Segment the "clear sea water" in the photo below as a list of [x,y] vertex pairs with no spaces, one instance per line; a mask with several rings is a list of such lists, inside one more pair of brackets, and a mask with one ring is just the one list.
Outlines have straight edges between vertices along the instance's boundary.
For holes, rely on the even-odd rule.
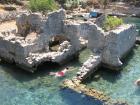
[[[63,67],[55,66],[57,65],[46,64],[44,65],[37,71],[34,74],[26,72],[15,66],[10,64],[1,62],[0,65],[0,105],[101,105],[101,103],[84,96],[80,94],[78,94],[68,90],[61,90],[59,86],[65,78],[70,78],[75,75],[79,68],[82,64],[88,57],[91,53],[90,50],[86,49],[86,50],[82,51],[79,57],[79,60],[76,60],[72,61],[68,64]],[[125,63],[125,65],[121,72],[119,73],[110,72],[109,70],[105,69],[101,69],[93,76],[95,77],[90,79],[92,80],[86,82],[86,83],[89,87],[93,87],[99,90],[103,91],[110,96],[115,99],[122,99],[126,100],[134,105],[140,105],[140,89],[134,85],[134,81],[139,78],[140,78],[140,46],[134,49],[130,54]],[[67,76],[61,78],[57,78],[53,76],[48,75],[50,71],[58,71],[64,69],[65,67],[69,67],[71,71],[65,75]],[[132,18],[130,18],[126,20],[133,23],[137,23],[138,26],[140,26],[140,19]]]
[[[125,59],[124,64],[124,66],[120,72],[113,72],[109,70],[104,68],[100,68],[99,71],[94,74],[92,79],[87,81],[86,83],[89,87],[93,87],[98,90],[101,91],[102,91],[114,99],[126,100],[129,103],[133,105],[140,105],[140,87],[138,87],[135,85],[134,84],[135,81],[140,78],[140,46],[138,46],[134,48],[133,51],[130,52],[129,56]],[[137,28],[140,29],[140,19],[138,18],[129,18],[131,17],[125,19],[126,24],[127,23],[132,23],[136,24]]]
[[[81,53],[78,60],[71,61],[69,64],[64,66],[64,67],[60,67],[56,65],[48,64],[44,64],[39,70],[32,74],[24,71],[14,65],[2,62],[0,64],[0,105],[92,105],[97,104],[95,105],[100,105],[101,103],[97,101],[97,102],[88,97],[86,97],[80,94],[78,94],[69,90],[64,90],[60,89],[60,85],[64,79],[69,78],[70,78],[75,75],[79,68],[82,64],[87,58],[91,52],[87,49]],[[56,72],[57,71],[63,70],[66,66],[70,68],[70,70],[66,75],[65,77],[56,78],[56,77],[48,75],[51,70],[52,73],[52,71]]]

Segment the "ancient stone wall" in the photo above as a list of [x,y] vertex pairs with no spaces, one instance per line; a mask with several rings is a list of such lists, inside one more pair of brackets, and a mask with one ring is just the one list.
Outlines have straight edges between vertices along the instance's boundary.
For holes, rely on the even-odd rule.
[[[136,38],[136,27],[132,25],[123,25],[114,30],[107,32],[105,32],[98,26],[91,21],[86,21],[70,20],[65,18],[65,11],[63,10],[59,10],[48,14],[47,17],[44,17],[40,14],[36,13],[26,14],[19,15],[16,21],[17,23],[18,33],[13,33],[13,29],[9,32],[4,32],[0,31],[0,56],[6,59],[8,59],[19,64],[29,66],[27,67],[32,67],[37,66],[41,63],[48,61],[56,62],[62,64],[67,58],[72,56],[78,53],[81,47],[80,42],[80,40],[79,40],[81,36],[87,36],[88,42],[88,46],[92,51],[92,52],[97,54],[101,54],[101,60],[102,62],[111,66],[119,66],[122,64],[120,60],[121,57],[134,45]],[[49,42],[52,37],[52,36],[56,36],[58,35],[62,35],[67,37],[69,42],[68,47],[69,45],[69,47],[62,50],[59,49],[58,51],[54,52],[49,51]],[[61,45],[60,43],[60,48],[63,47],[64,43],[62,43]]]
[[43,22],[42,24],[42,22],[43,18],[42,20],[42,15],[40,13],[36,13],[30,14],[25,13],[23,14],[18,16],[16,20],[16,24],[18,29],[18,34],[19,34],[24,37],[26,37],[29,33],[35,31],[33,32],[42,33],[40,32],[44,30],[41,30]]
[[2,47],[0,47],[0,56],[3,58],[12,62],[16,62],[16,64],[23,65],[28,68],[36,67],[41,63],[48,61],[56,62],[60,64],[62,64],[66,61],[68,57],[73,58],[72,56],[77,55],[77,52],[80,50],[74,50],[76,46],[77,45],[73,46],[71,44],[73,34],[69,40],[65,49],[61,48],[67,43],[61,44],[60,43],[60,47],[58,51],[54,52],[49,51],[49,42],[52,36],[63,35],[65,35],[64,28],[65,12],[64,10],[59,10],[48,14],[48,16],[47,17],[43,17],[42,15],[37,13],[33,13],[29,14],[30,13],[25,13],[21,15],[18,16],[16,20],[16,24],[18,29],[18,32],[12,33],[12,29],[11,32],[1,32],[0,35],[0,45],[2,45]]
[[58,35],[63,33],[63,24],[64,26],[63,21],[65,18],[65,11],[63,10],[59,10],[52,13],[50,13],[49,12],[48,17],[46,21],[46,25],[44,29],[46,31],[44,32],[48,34],[46,35]]
[[136,33],[136,28],[134,25],[124,24],[118,27],[114,30],[108,31],[110,32],[105,32],[99,27],[95,24],[91,22],[87,21],[88,22],[69,21],[65,21],[65,33],[71,38],[72,44],[77,50],[79,47],[79,36],[84,35],[88,37],[88,48],[90,48],[91,49],[93,53],[101,53],[102,57],[102,63],[106,64],[110,66],[118,67],[122,65],[122,63],[120,60],[123,56],[124,55],[134,46],[136,39],[137,31]]
[[125,24],[127,25],[123,25],[114,30],[110,31],[105,37],[105,42],[106,40],[102,55],[102,62],[109,65],[118,67],[122,65],[122,62],[120,60],[134,45],[136,40],[136,37],[138,33],[136,31],[136,27],[133,25]]
[[72,23],[67,23],[65,22],[64,28],[65,32],[65,36],[66,34],[71,41],[71,43],[75,50],[78,51],[80,47],[80,43],[78,35],[80,31],[79,28],[79,24],[75,23],[71,24]]

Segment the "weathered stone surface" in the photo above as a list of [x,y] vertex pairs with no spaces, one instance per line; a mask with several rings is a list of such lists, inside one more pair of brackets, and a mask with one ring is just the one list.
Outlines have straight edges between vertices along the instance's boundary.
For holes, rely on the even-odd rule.
[[101,55],[99,54],[95,54],[97,55],[91,55],[86,62],[85,61],[83,65],[80,69],[78,73],[77,71],[77,76],[75,77],[81,81],[85,80],[86,78],[90,76],[93,72],[95,72],[97,67],[100,65],[101,61]]
[[106,64],[111,67],[120,67],[122,64],[123,63],[119,60],[134,46],[136,39],[137,34],[136,27],[134,25],[126,24],[118,27],[117,29],[109,31],[110,32],[105,32],[100,28],[98,26],[94,25],[95,29],[92,33],[96,33],[94,34],[88,34],[88,46],[93,52],[94,53],[102,53],[102,63]]
[[136,27],[134,25],[130,25],[126,24],[128,25],[122,25],[116,29],[111,31],[105,36],[105,40],[106,40],[102,55],[102,62],[109,65],[116,67],[118,67],[122,65],[122,63],[120,59],[134,46],[136,39],[136,37],[138,33],[136,31]]
[[75,23],[70,24],[72,23],[71,22],[69,23],[70,22],[65,22],[64,28],[65,32],[65,33],[71,41],[73,47],[74,46],[75,46],[75,50],[79,50],[80,46],[80,42],[78,34],[79,34],[79,24]]
[[23,14],[18,16],[16,20],[16,24],[18,29],[18,34],[23,35],[21,36],[26,37],[29,33],[33,31],[39,33],[40,33],[42,22],[42,15],[38,13],[34,13],[32,14]]
[[136,31],[136,27],[133,25],[127,25],[129,24],[119,26],[117,29],[109,31],[110,32],[105,32],[99,27],[93,23],[89,21],[85,22],[77,21],[65,21],[65,29],[68,36],[72,36],[74,37],[70,37],[72,41],[72,45],[77,47],[74,48],[78,49],[80,44],[79,43],[79,37],[83,35],[87,36],[88,42],[88,48],[90,48],[93,52],[94,53],[102,53],[102,63],[106,64],[112,67],[118,67],[122,65],[122,63],[120,60],[133,46],[135,44],[137,32]]
[[16,64],[20,65],[24,65],[25,68],[23,69],[29,68],[27,69],[33,71],[35,70],[33,69],[28,69],[30,68],[36,68],[40,64],[47,61],[55,62],[61,64],[62,64],[74,57],[74,56],[78,54],[78,50],[74,50],[76,49],[75,46],[71,45],[71,39],[68,40],[70,41],[65,41],[61,43],[58,51],[54,52],[50,52],[49,49],[49,41],[52,36],[60,35],[64,35],[63,28],[64,26],[63,21],[65,17],[65,11],[63,10],[58,10],[58,11],[50,13],[46,19],[40,14],[35,13],[31,14],[23,14],[19,16],[18,17],[16,21],[17,22],[18,34],[13,30],[7,31],[0,31],[0,45],[2,45],[2,47],[0,47],[0,56],[5,59],[7,59],[12,62],[16,62]]
[[88,48],[90,48],[93,52],[98,53],[96,52],[100,52],[100,50],[102,50],[104,46],[105,42],[105,36],[104,38],[105,35],[102,29],[96,25],[92,23],[92,24],[88,26],[91,27],[87,29],[89,29],[87,36],[88,36]]
[[[136,37],[137,32],[136,31],[136,27],[132,25],[125,25],[118,27],[118,29],[107,32],[105,32],[99,27],[91,20],[86,21],[82,20],[76,20],[66,19],[65,16],[66,15],[64,10],[60,10],[50,13],[49,13],[47,17],[42,17],[42,15],[37,13],[26,14],[26,13],[19,16],[18,17],[16,21],[17,23],[18,33],[16,33],[15,29],[13,29],[9,31],[3,30],[5,31],[0,31],[0,45],[2,45],[0,48],[0,56],[6,59],[8,59],[18,64],[27,66],[27,68],[35,68],[41,63],[48,61],[56,62],[60,64],[64,63],[67,59],[68,58],[72,58],[73,55],[77,55],[79,51],[82,47],[81,46],[81,41],[80,37],[88,39],[88,49],[89,48],[94,52],[92,53],[100,54],[99,60],[97,60],[98,61],[102,61],[102,63],[108,64],[108,65],[117,67],[121,65],[122,64],[120,60],[125,53],[127,53],[130,48],[134,45]],[[57,35],[61,35],[66,36],[67,40],[61,43],[60,46],[56,52],[50,52],[49,49],[49,42],[51,38],[57,36]],[[83,65],[84,67],[87,66],[83,69],[81,77],[84,77],[90,69],[91,71],[96,65],[96,61],[93,57],[95,61],[95,63],[91,64],[93,63]]]
[[49,35],[58,35],[63,33],[63,21],[65,18],[65,11],[60,9],[61,10],[56,11],[52,13],[50,13],[48,14],[48,18],[46,22],[45,28],[45,32]]

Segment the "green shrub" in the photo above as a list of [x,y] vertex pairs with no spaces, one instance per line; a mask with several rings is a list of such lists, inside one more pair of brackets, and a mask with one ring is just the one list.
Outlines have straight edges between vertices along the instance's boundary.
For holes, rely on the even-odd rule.
[[29,5],[30,10],[34,12],[38,11],[43,12],[56,10],[58,7],[57,3],[53,0],[30,0]]
[[107,18],[106,18],[104,23],[103,24],[103,28],[106,32],[107,31],[111,30],[117,27],[122,24],[123,24],[123,20],[120,18],[112,16],[107,16]]

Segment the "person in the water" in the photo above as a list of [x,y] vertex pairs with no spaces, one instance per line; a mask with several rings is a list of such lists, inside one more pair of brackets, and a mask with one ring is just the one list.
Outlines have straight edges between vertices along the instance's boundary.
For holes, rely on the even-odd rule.
[[61,77],[65,76],[65,75],[69,68],[68,67],[64,69],[64,70],[56,72],[50,72],[49,75],[54,75],[56,77]]
[[135,81],[135,85],[140,86],[140,79],[139,79]]

